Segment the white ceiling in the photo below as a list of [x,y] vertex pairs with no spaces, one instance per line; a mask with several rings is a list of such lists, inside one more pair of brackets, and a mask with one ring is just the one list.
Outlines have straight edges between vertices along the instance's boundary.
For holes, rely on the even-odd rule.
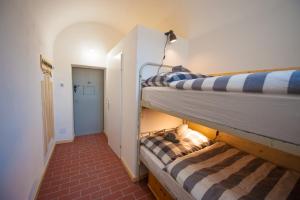
[[130,31],[135,25],[140,24],[163,31],[167,31],[169,29],[173,29],[178,35],[190,38],[199,37],[200,35],[237,22],[245,18],[250,17],[259,13],[263,13],[267,10],[271,10],[285,5],[286,1],[278,0],[228,0],[224,1],[216,0],[26,0],[33,4],[35,17],[44,37],[49,41],[53,42],[58,33],[59,33],[67,27],[73,24],[84,22],[95,22],[103,24],[124,34]]
[[[108,26],[124,34],[128,32],[137,24],[142,24],[146,26],[159,29],[163,29],[166,27],[175,28],[168,26],[174,22],[172,16],[177,9],[179,0],[33,0],[35,16],[38,24],[41,24],[41,29],[48,39],[53,40],[57,34],[70,25],[82,22],[97,22]],[[186,33],[181,33],[182,35]]]

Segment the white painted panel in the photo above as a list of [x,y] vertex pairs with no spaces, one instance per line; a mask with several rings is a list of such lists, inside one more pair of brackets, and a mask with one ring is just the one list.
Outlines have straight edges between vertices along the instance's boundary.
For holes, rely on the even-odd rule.
[[107,108],[106,125],[105,130],[108,137],[108,144],[116,154],[120,157],[121,155],[121,147],[122,117],[122,104],[121,106],[122,98],[122,73],[121,69],[122,65],[122,55],[119,53],[116,55],[111,56],[107,63],[106,89],[106,110]]
[[[30,1],[10,0],[0,2],[0,70],[1,68],[0,77],[1,92],[0,103],[0,133],[1,137],[0,144],[0,199],[19,200],[33,200],[50,154],[44,156],[43,145],[44,141],[43,130],[41,88],[42,72],[41,72],[39,55],[42,54],[52,61],[51,48],[46,47],[43,39],[39,33],[38,25],[34,19],[34,2]],[[49,146],[49,153],[53,148],[53,141]]]
[[[117,54],[121,51],[123,52],[123,71],[122,116],[122,138],[121,143],[122,147],[121,158],[123,162],[133,176],[137,176],[137,144],[138,122],[138,75],[139,67],[146,62],[152,62],[159,63],[163,55],[163,49],[166,37],[163,32],[158,31],[146,28],[141,26],[137,26],[110,51],[108,61],[107,69],[111,71],[109,62],[113,56]],[[165,64],[178,65],[182,64],[185,65],[187,56],[187,41],[179,37],[177,42],[167,47]],[[109,133],[109,125],[111,120],[115,121],[114,125],[118,126],[119,123],[115,119],[108,115],[109,112],[106,107],[105,127],[105,131]],[[107,85],[106,92],[108,98],[110,95],[111,86]],[[148,73],[153,73],[153,70],[148,70]],[[109,77],[107,77],[107,83],[109,83]]]
[[[137,147],[138,119],[138,91],[139,85],[138,81],[139,67],[146,62],[160,63],[163,56],[163,48],[165,43],[166,37],[163,32],[146,28],[142,26],[137,26],[133,33],[131,33],[130,38],[131,40],[125,46],[128,51],[124,53],[124,81],[123,110],[123,117],[122,122],[125,126],[122,129],[123,133],[122,146],[122,159],[134,176],[137,176]],[[185,65],[187,56],[187,44],[186,40],[182,38],[178,38],[177,42],[167,45],[165,64],[174,65]],[[151,69],[147,72],[151,73]],[[155,69],[152,73],[156,73]]]
[[226,1],[208,0],[202,1],[196,0],[192,0],[187,3],[183,3],[183,12],[187,12],[185,22],[189,32],[189,65],[193,71],[201,73],[216,73],[232,71],[238,71],[282,67],[299,66],[300,60],[299,52],[300,50],[300,42],[299,38],[300,32],[300,1],[294,0],[256,0],[246,1],[236,0]]

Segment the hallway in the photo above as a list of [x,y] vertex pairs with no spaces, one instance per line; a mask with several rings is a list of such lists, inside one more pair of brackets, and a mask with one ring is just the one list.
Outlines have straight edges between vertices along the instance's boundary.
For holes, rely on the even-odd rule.
[[107,144],[107,140],[104,134],[95,134],[92,135],[76,137],[74,141],[75,142],[56,145],[42,184],[40,190],[38,198],[40,200],[82,199],[99,199],[104,200],[108,199],[115,200],[119,199],[138,200],[154,199],[144,180],[141,184],[132,183],[121,162],[115,155]]

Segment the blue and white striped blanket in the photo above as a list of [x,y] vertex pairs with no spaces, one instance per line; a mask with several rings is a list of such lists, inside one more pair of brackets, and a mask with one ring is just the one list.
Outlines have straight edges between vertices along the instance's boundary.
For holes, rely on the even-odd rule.
[[241,200],[261,200],[265,199],[274,200],[284,200],[282,199],[295,200],[300,198],[300,174],[294,171],[289,170],[247,153],[232,147],[222,142],[221,141],[183,157],[179,157],[174,161],[167,165],[166,170],[177,182],[181,186],[197,200],[216,200],[220,199]]
[[200,78],[188,80],[174,81],[168,84],[170,87],[178,89],[196,90],[211,91],[217,91],[240,92],[265,93],[276,94],[300,94],[300,70],[288,70],[286,71],[262,72],[256,73],[242,74],[227,76],[220,76],[205,78]]

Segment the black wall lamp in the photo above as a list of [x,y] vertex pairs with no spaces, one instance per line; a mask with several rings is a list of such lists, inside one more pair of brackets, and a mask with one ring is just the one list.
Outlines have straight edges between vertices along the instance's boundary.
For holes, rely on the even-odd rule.
[[164,47],[164,51],[163,56],[161,63],[161,65],[158,69],[158,72],[157,73],[159,74],[160,69],[162,66],[166,56],[165,53],[166,55],[166,47],[169,41],[169,43],[174,43],[177,39],[177,38],[174,32],[172,31],[174,30],[170,30],[170,31],[164,33],[166,36],[167,37],[166,40]]
[[171,30],[165,33],[165,34],[167,37],[167,41],[171,42],[169,43],[174,43],[177,39],[177,38],[174,32],[172,31],[174,30]]

